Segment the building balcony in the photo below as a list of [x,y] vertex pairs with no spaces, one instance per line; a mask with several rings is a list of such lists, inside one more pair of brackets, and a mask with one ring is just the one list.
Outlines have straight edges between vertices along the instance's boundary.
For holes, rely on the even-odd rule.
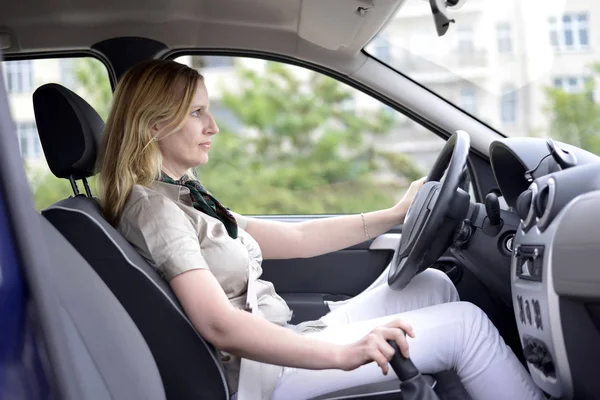
[[458,79],[468,79],[486,76],[491,71],[488,51],[481,49],[469,51],[454,51],[439,55],[421,56],[414,54],[406,54],[400,57],[394,59],[392,65],[401,72],[406,74],[418,81],[452,81]]

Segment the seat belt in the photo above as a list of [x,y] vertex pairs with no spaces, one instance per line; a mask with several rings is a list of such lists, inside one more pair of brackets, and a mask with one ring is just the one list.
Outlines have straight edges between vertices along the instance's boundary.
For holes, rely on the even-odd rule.
[[[261,363],[244,358],[242,358],[241,363],[237,395],[236,400],[258,400],[262,399],[262,388]],[[256,289],[256,273],[250,261],[249,266],[248,283],[246,301],[246,308],[254,314],[258,314],[258,309]]]

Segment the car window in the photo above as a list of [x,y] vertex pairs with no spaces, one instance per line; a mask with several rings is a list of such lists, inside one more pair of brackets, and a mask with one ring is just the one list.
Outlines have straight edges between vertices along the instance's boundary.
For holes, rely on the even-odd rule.
[[[37,208],[42,209],[61,199],[65,198],[73,193],[70,184],[67,180],[57,178],[49,171],[41,146],[37,131],[32,99],[33,92],[39,87],[48,83],[58,83],[74,91],[91,104],[105,120],[108,113],[112,96],[112,92],[107,69],[101,61],[90,57],[78,58],[51,58],[13,61],[2,61],[2,68],[12,116],[15,123],[22,157]],[[89,183],[94,186],[93,180]]]
[[366,48],[367,53],[392,67],[508,136],[552,137],[600,154],[600,106],[598,102],[600,86],[600,2],[593,0],[535,2],[516,0],[501,1],[469,0],[456,10],[449,9],[448,14],[454,21],[444,36],[438,38],[428,1],[408,0],[386,26]]
[[220,128],[210,152],[210,161],[197,169],[197,175],[203,184],[231,209],[245,214],[324,214],[353,213],[391,207],[400,199],[412,181],[426,175],[444,144],[444,140],[377,100],[332,78],[307,69],[278,62],[251,58],[195,55],[180,57],[176,60],[196,68],[204,75],[211,103],[211,110]]

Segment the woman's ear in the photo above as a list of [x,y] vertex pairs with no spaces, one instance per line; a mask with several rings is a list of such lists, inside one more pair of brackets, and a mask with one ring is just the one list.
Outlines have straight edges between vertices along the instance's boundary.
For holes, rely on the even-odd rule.
[[154,141],[158,141],[160,138],[159,136],[162,130],[160,125],[162,125],[158,123],[156,123],[152,125],[151,129],[151,133]]

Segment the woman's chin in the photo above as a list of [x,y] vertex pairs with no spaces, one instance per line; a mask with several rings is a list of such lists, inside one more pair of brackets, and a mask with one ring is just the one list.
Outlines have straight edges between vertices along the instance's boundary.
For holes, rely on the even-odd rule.
[[200,157],[199,158],[196,162],[196,166],[200,166],[205,164],[209,161],[209,157],[208,154],[205,154]]

